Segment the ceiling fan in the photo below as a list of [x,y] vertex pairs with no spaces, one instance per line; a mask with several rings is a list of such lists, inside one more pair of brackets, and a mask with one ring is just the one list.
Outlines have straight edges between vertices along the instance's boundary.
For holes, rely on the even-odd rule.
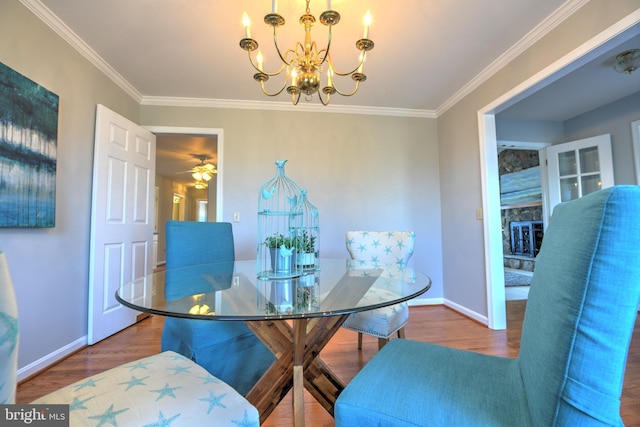
[[210,158],[208,155],[200,154],[193,156],[201,161],[191,169],[183,172],[184,173],[190,173],[196,182],[195,183],[195,187],[198,189],[202,189],[207,188],[207,183],[218,173],[216,166],[212,163],[204,162]]

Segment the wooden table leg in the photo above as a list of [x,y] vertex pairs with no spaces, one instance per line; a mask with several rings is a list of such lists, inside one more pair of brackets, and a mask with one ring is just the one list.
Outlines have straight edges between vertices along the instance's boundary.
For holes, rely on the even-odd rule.
[[293,385],[293,333],[291,327],[284,321],[246,321],[246,325],[271,351],[275,355],[276,359],[245,397],[253,405],[257,408],[260,414],[260,422],[263,423],[277,405],[285,396]]
[[332,415],[335,401],[345,385],[318,356],[321,351],[349,315],[340,315],[310,319],[302,318],[293,320],[293,328],[284,320],[246,321],[247,327],[276,355],[276,360],[249,392],[245,398],[259,410],[261,423],[265,421],[277,405],[292,388],[294,389],[294,417],[296,426],[304,426],[304,387]]
[[304,378],[303,373],[304,369],[305,347],[305,339],[307,334],[306,330],[307,324],[307,319],[295,319],[293,322],[294,326],[293,359],[293,389],[294,425],[297,427],[304,427]]
[[334,316],[310,319],[307,331],[305,354],[305,365],[304,369],[305,387],[316,400],[332,415],[334,407],[335,401],[345,385],[335,374],[322,360],[318,355],[328,342],[340,328],[344,321],[347,319],[348,315]]

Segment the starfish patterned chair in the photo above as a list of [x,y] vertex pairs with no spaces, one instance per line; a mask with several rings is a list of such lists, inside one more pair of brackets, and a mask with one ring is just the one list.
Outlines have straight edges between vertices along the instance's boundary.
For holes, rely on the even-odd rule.
[[[350,268],[376,268],[391,264],[396,269],[406,267],[408,261],[413,254],[415,238],[415,233],[411,231],[346,231],[346,246],[351,258]],[[378,338],[378,348],[381,349],[389,340],[391,336],[397,333],[399,338],[405,338],[404,327],[408,321],[409,315],[408,303],[404,302],[399,304],[372,310],[351,314],[342,326],[358,333],[358,349],[362,350],[362,335],[366,334]],[[368,298],[375,298],[375,295],[369,295]]]
[[[257,409],[226,383],[211,375],[203,368],[183,356],[171,351],[167,351],[110,369],[62,388],[35,400],[30,404],[45,405],[61,404],[69,405],[69,426],[110,425],[124,427],[158,426],[165,425],[190,427],[207,425],[218,426],[259,426],[259,415]],[[0,252],[0,404],[15,404],[18,361],[17,355],[19,336],[17,303],[4,252]]]
[[339,395],[334,408],[336,427],[373,426],[575,427],[624,426],[619,409],[627,356],[640,301],[640,186],[620,186],[601,190],[556,206],[544,236],[532,279],[523,324],[518,358],[499,357],[409,340],[393,340],[372,358]]
[[[244,396],[248,392],[275,360],[273,353],[240,321],[212,321],[167,317],[164,323],[161,342],[161,349],[174,351],[196,362],[210,373],[228,384]],[[167,221],[166,226],[166,270],[165,295],[168,300],[176,299],[195,294],[212,291],[212,285],[205,280],[190,277],[186,280],[173,280],[172,270],[183,267],[214,263],[222,269],[220,276],[228,276],[228,282],[216,284],[215,290],[221,290],[231,286],[235,256],[233,235],[231,222],[209,222]]]

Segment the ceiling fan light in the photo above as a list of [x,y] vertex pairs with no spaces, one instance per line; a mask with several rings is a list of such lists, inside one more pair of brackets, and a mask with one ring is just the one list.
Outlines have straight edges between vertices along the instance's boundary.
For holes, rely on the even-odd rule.
[[196,181],[194,186],[196,190],[197,189],[205,189],[207,188],[207,184],[205,182],[201,181]]
[[201,181],[203,178],[202,173],[198,170],[197,170],[192,173],[192,177],[197,181]]
[[621,53],[617,55],[613,67],[615,71],[622,73],[630,74],[637,69],[640,65],[640,49],[631,49]]

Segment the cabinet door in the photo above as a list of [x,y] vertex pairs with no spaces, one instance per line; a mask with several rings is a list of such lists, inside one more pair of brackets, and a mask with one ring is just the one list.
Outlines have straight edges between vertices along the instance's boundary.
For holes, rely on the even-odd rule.
[[610,134],[598,136],[551,146],[547,148],[550,211],[552,212],[554,206],[559,203],[579,198],[585,195],[614,185]]

